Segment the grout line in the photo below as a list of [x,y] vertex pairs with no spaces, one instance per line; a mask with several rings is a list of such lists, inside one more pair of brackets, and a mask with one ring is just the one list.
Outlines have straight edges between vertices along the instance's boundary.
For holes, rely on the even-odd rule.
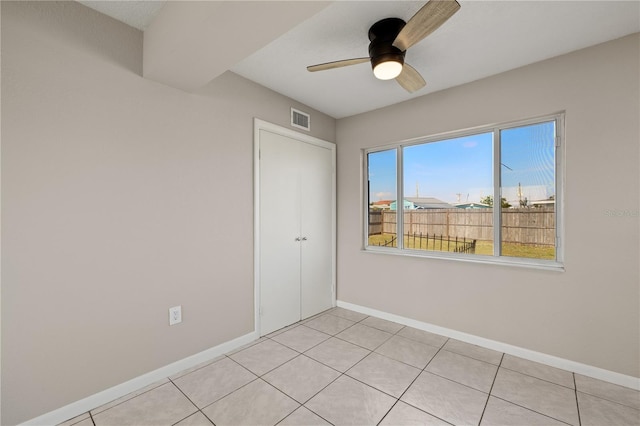
[[351,328],[357,324],[360,324],[358,323],[353,324],[353,325],[331,337],[334,337],[345,342],[352,344],[359,347],[370,351],[373,352],[392,338],[395,334],[381,330],[362,324],[365,327],[371,328],[373,330],[381,332],[388,334],[390,334],[390,336],[383,341],[372,349],[369,348],[361,345],[352,341],[347,340],[338,336],[338,335]]
[[490,394],[486,392],[478,389],[466,384],[462,383],[450,378],[434,372],[428,371],[424,372],[438,377],[444,379],[448,381],[467,388],[472,390],[478,392],[488,395]]
[[[238,361],[230,357],[228,358],[230,359],[252,374],[258,378],[260,378],[281,366],[294,359],[301,355],[301,354],[296,351],[296,355],[289,359],[261,374],[258,374],[254,372],[247,367],[246,367]],[[289,348],[285,346],[288,350]],[[273,342],[276,343],[278,342]]]
[[[320,418],[325,421],[330,425],[333,426],[334,424],[332,423],[327,419],[323,417],[323,416],[307,407],[304,404],[300,406],[303,407],[312,413]],[[279,424],[283,421],[285,420],[283,419],[282,421],[277,424]],[[300,408],[301,407],[297,408],[300,409]],[[295,409],[294,411],[296,411]],[[289,417],[288,415],[287,417]]]
[[[301,403],[296,399],[292,396],[288,394],[284,391],[280,389],[276,386],[268,381],[264,379],[262,379],[263,382],[285,396],[300,405],[296,409],[303,405],[305,403]],[[284,417],[288,417],[288,415]],[[292,412],[295,411],[294,409]]]
[[303,405],[299,405],[301,406],[297,408],[290,413],[288,414],[282,419],[275,424],[275,426],[277,426],[279,425],[288,418],[294,413],[302,407],[303,407]]
[[[341,374],[339,374],[336,378],[332,380],[319,390],[310,397],[301,403],[292,396],[288,394],[284,391],[278,388],[278,387],[264,379],[262,379],[263,381],[280,392],[300,405],[295,411],[301,407],[305,407],[307,409],[325,420],[320,414],[316,413],[304,405],[308,402],[329,386],[337,380],[342,376],[346,374],[339,372],[337,372]],[[288,414],[285,418],[292,414],[294,412]],[[279,423],[285,419],[281,419]],[[302,353],[300,356],[304,356]]]
[[[443,349],[448,352],[467,357],[474,360],[479,361],[496,366],[501,365],[503,357],[504,357],[505,353],[490,349],[483,348],[477,345],[471,344],[467,344],[471,346],[476,346],[487,350],[492,352],[496,352],[501,354],[501,358],[498,364],[496,364],[480,357],[473,356],[467,353],[461,353],[465,351],[460,351],[454,350],[450,348],[445,348],[446,344],[443,345]],[[451,340],[457,340],[452,338],[447,339],[447,344]],[[461,342],[466,343],[467,342]]]
[[348,375],[345,372],[344,375],[351,379],[376,391],[379,392],[383,393],[385,395],[390,397],[395,400],[391,407],[389,409],[384,415],[378,423],[379,424],[389,413],[398,402],[400,399],[392,395],[373,386],[358,379]]
[[419,370],[422,372],[422,368],[408,363],[404,361],[399,360],[385,354],[377,352],[376,350],[380,348],[382,345],[371,352],[378,355],[389,359],[398,362],[402,364]]
[[[535,413],[552,419],[562,423],[569,424],[564,421],[552,416],[548,414],[543,413],[528,407],[518,404],[514,402],[492,394],[494,384],[495,384],[495,380],[500,369],[503,368],[510,371],[515,371],[501,366],[503,360],[505,355],[504,352],[502,358],[494,379],[494,382],[492,385],[489,396],[506,402],[522,408]],[[578,411],[578,417],[579,415],[579,409]],[[533,377],[532,375],[528,377]],[[486,411],[486,405],[485,408]],[[484,410],[483,413],[484,416]],[[580,426],[580,422],[579,425]]]
[[215,423],[201,410],[198,411],[206,418],[206,419],[210,421],[213,426],[215,426]]
[[94,421],[93,416],[90,411],[88,413],[92,422],[93,425],[96,426],[95,419]]
[[[193,404],[193,406],[198,410],[196,411],[200,411],[200,407],[197,406],[180,387],[176,384],[170,379],[169,378],[169,382],[181,393],[186,397],[189,402]],[[186,417],[184,418],[186,419],[188,417],[196,413],[192,413]],[[181,419],[180,421],[184,420],[185,419]]]
[[299,354],[303,354],[328,340],[333,336],[319,330],[314,329],[310,327],[305,327],[307,328],[314,331],[321,333],[327,336],[325,339],[302,351],[301,351],[290,346],[284,343],[274,340],[274,342],[278,343],[287,347],[299,353]]
[[[296,351],[296,355],[292,358],[286,361],[267,371],[263,374],[257,377],[262,378],[267,375],[288,363],[291,362],[300,357],[304,354]],[[265,381],[267,380],[262,379]],[[257,373],[252,373],[255,374]]]
[[572,373],[572,379],[573,377],[575,396],[577,412],[578,416],[579,426],[581,426],[582,422],[580,412],[580,407],[578,399],[578,395],[577,384],[575,378],[575,373]]
[[[403,338],[416,342],[426,345],[442,349],[451,338],[443,335],[424,330],[418,329],[409,326],[405,326],[399,330],[394,334]],[[428,334],[445,338],[445,341],[441,345],[437,345],[425,342],[414,338],[399,334],[403,330],[408,328],[413,329]]]
[[[166,376],[165,379],[162,379],[147,386],[151,388],[137,394],[134,393],[138,392],[145,387],[138,389],[120,397],[99,406],[93,409],[88,411],[90,415],[93,419],[92,411],[95,411],[107,405],[112,404],[117,400],[121,400],[121,401],[113,405],[99,411],[95,413],[96,416],[132,400],[147,393],[157,389],[162,386],[167,384],[171,381]],[[166,382],[162,381],[166,379]]]
[[166,378],[170,381],[177,380],[184,377],[196,372],[222,360],[227,357],[225,353],[224,355],[219,356],[210,361],[205,361],[206,364],[202,365],[195,366],[181,371]]
[[544,417],[546,417],[554,420],[563,424],[570,425],[572,425],[566,421],[562,420],[561,420],[548,414],[543,413],[539,411],[537,411],[531,408],[514,402],[495,395],[489,395],[491,396],[502,401],[516,406]]
[[[404,391],[397,399],[396,405],[398,401],[401,401],[401,398],[404,396],[426,369],[431,362],[438,354],[442,349],[449,339],[449,337],[431,358],[425,365],[420,372]],[[432,413],[425,411],[418,407],[416,407],[404,401],[402,401],[406,404],[419,410],[433,417],[443,421],[446,423],[452,424],[451,423],[437,416]],[[412,340],[414,339],[409,339]]]
[[390,408],[384,415],[377,424],[378,425],[380,425],[393,409],[400,401],[401,400],[397,399],[396,400],[392,405]]
[[170,425],[175,426],[177,426],[176,425],[190,417],[199,412],[199,410],[198,410],[195,412],[190,414],[183,418],[182,418],[175,422]]
[[[312,356],[308,355],[305,353],[306,354],[301,354],[310,359],[313,361],[317,362],[322,365],[331,369],[337,372],[341,375],[345,374],[348,370],[352,368],[369,355],[369,354],[365,355],[363,358],[359,359],[356,363],[349,367],[347,369],[345,372],[341,371],[334,367],[312,357]],[[369,351],[370,353],[373,351]]]
[[[303,407],[327,422],[327,423],[332,424],[331,422],[323,417],[318,413],[312,410],[304,404],[307,403],[341,377],[345,375],[345,373],[337,370],[336,369],[303,354],[300,354],[300,356],[304,356],[318,363],[339,373],[337,377],[332,380],[310,397],[295,410],[294,412],[299,409]],[[296,399],[289,395],[279,389],[274,385],[263,379],[267,383],[277,389],[284,394],[295,401],[299,403]],[[279,424],[292,414],[293,412],[277,423]]]
[[[560,386],[566,389],[575,390],[575,378],[574,381],[574,386],[573,388],[568,386],[563,385],[556,382],[555,382],[526,373],[525,372],[502,366],[501,367],[501,368],[520,374],[551,384],[555,385]],[[567,370],[561,370],[567,372],[573,375],[574,373]]]
[[[303,406],[320,393],[341,377],[345,375],[345,373],[339,372],[340,373],[336,378],[331,381],[326,385],[319,390],[319,391],[314,394],[302,404]],[[305,406],[305,408],[309,408]],[[316,414],[320,415],[317,413],[316,413]]]
[[360,348],[373,352],[388,340],[390,339],[388,339],[386,340],[377,346],[373,349],[366,347],[354,342],[335,336],[334,335],[335,338],[347,343],[349,343]]
[[409,389],[415,382],[425,370],[427,367],[431,362],[438,354],[442,349],[441,347],[429,360],[421,370],[419,374],[416,377],[409,385],[405,390],[400,396],[398,399],[399,400],[404,396]]
[[495,374],[490,388],[487,396],[487,400],[485,401],[485,405],[482,412],[479,422],[479,424],[481,424],[488,405],[489,399],[490,399],[492,395],[492,391],[496,381],[498,373],[501,367],[505,354],[503,353],[501,357],[501,359],[496,369],[496,373]]
[[246,383],[234,390],[220,397],[212,402],[201,408],[197,407],[197,408],[201,411],[220,401],[230,395],[231,395],[236,392],[254,382],[257,380],[261,380],[260,377],[255,377],[257,378],[253,379],[247,383]]
[[[355,323],[359,323],[363,321],[367,318],[369,317],[369,315],[363,314],[361,315],[365,315],[364,317],[357,321],[353,319],[347,318],[343,316],[335,314],[330,311],[328,311],[327,314],[347,320],[351,321]],[[341,309],[345,309],[345,310],[347,309],[343,308]]]
[[[335,334],[331,334],[330,332],[324,331],[311,326],[304,324],[309,328],[314,329],[314,330],[322,332],[326,334],[330,334],[333,338],[337,335],[359,323],[360,322],[355,322],[351,320],[339,316],[333,315],[332,316],[340,319],[351,322],[353,324],[351,324],[345,328],[336,332]],[[325,315],[332,315],[329,313]]]
[[430,359],[422,370],[424,372],[429,365],[435,358],[443,349],[446,344],[449,340],[449,338],[446,339],[446,340],[440,348],[438,348],[438,350],[431,359]]
[[[629,405],[626,403],[620,402],[620,400],[609,399],[608,397],[601,394],[592,393],[581,390],[576,389],[575,390],[577,395],[578,392],[600,400],[606,401],[610,403],[620,405],[620,406],[636,410],[640,413],[640,408],[636,408],[635,406]],[[636,391],[639,395],[640,397],[640,392]],[[575,379],[575,374],[578,373],[574,373],[574,381]]]
[[[398,400],[398,397],[392,395],[387,392],[377,388],[376,387],[365,382],[358,378],[348,375],[346,371],[343,375],[360,383],[364,385],[382,393],[394,399]],[[370,355],[369,353],[369,355],[361,360],[352,367],[349,370],[356,367],[357,365]]]

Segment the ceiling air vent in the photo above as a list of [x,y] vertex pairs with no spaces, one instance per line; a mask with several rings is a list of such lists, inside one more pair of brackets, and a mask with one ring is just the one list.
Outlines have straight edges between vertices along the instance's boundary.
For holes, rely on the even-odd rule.
[[310,131],[310,115],[301,111],[291,108],[291,125],[294,127],[306,130],[306,131]]

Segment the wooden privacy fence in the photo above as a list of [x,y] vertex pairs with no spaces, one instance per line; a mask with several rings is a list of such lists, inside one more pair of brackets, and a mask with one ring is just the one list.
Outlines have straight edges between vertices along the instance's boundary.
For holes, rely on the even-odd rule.
[[[384,219],[383,215],[383,211],[379,210],[380,211],[373,211],[369,210],[368,231],[368,235],[379,235],[384,233],[383,219]],[[394,227],[393,234],[396,234],[395,227],[395,222],[394,222]],[[394,221],[395,221],[395,216],[394,217]]]
[[[404,212],[404,234],[441,235],[446,238],[493,241],[493,209],[455,209],[437,209],[409,210]],[[555,213],[553,208],[543,207],[540,208],[502,209],[502,241],[523,244],[550,246],[555,246]],[[369,211],[369,235],[396,234],[397,211]]]

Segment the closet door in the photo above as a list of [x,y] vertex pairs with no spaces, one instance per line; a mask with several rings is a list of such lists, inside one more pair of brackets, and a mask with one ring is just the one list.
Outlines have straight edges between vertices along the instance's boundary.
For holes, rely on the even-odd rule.
[[301,251],[301,319],[307,318],[332,307],[333,301],[333,260],[332,208],[333,192],[333,176],[334,170],[332,150],[320,146],[300,143],[300,167],[301,233],[302,238]]
[[300,278],[301,269],[300,254],[301,249],[300,234],[300,186],[299,171],[301,142],[260,129],[260,233],[259,240],[260,262],[260,297],[261,334],[264,335],[300,320],[300,299],[301,295]]
[[257,145],[256,160],[257,164],[256,217],[257,228],[256,237],[256,284],[257,310],[256,329],[264,335],[316,314],[332,307],[334,302],[335,250],[335,145],[260,121],[256,129]]

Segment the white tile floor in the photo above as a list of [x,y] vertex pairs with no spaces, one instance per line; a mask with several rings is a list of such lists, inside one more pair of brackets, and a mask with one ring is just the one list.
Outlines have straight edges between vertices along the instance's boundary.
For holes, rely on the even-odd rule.
[[579,426],[640,425],[640,392],[444,337],[340,308],[335,308],[318,316],[266,336],[239,350],[166,379],[139,391],[65,422],[64,426],[143,425],[334,425],[573,425]]

